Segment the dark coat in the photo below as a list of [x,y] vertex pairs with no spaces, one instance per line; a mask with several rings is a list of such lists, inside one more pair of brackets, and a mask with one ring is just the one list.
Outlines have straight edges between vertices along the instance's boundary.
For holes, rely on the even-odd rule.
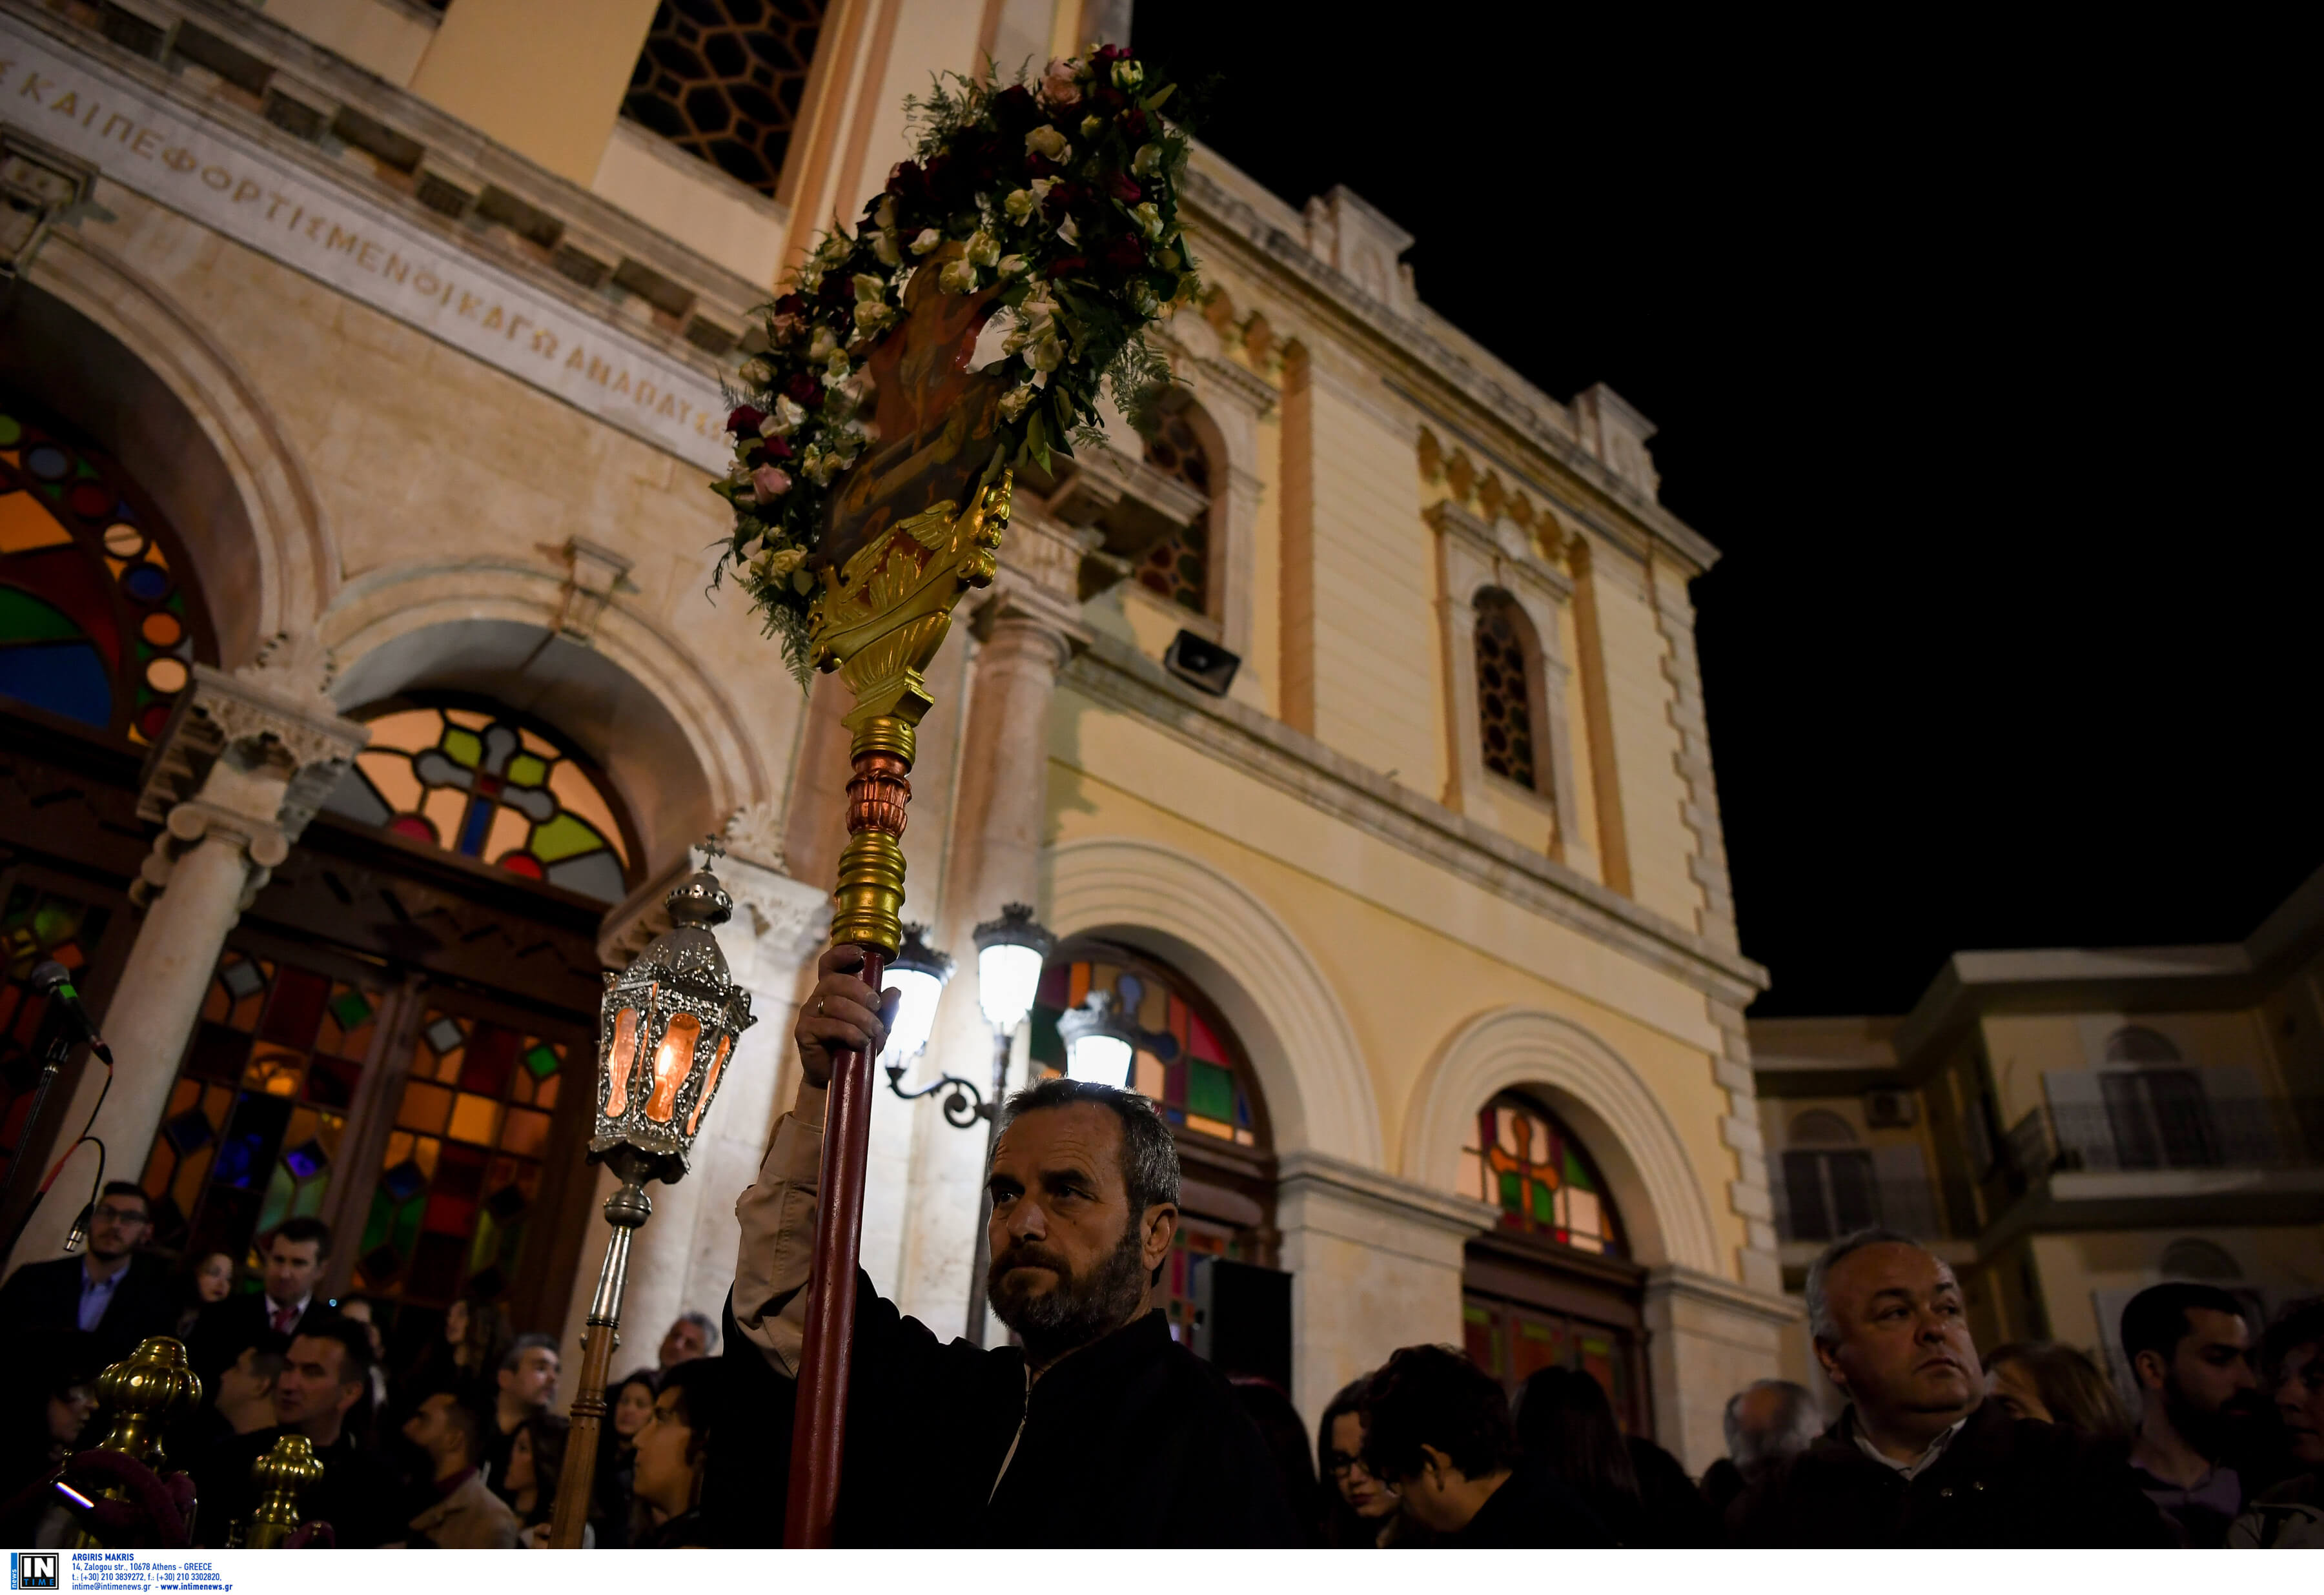
[[1493,1549],[1607,1547],[1616,1544],[1615,1536],[1578,1495],[1538,1467],[1521,1466],[1484,1504],[1465,1527],[1438,1542],[1450,1547]]
[[1639,1436],[1628,1436],[1626,1442],[1638,1481],[1647,1533],[1642,1543],[1655,1548],[1702,1548],[1719,1545],[1723,1532],[1720,1514],[1710,1506],[1676,1457],[1653,1442]]
[[[401,1480],[385,1458],[359,1445],[350,1430],[330,1446],[317,1448],[315,1456],[324,1468],[324,1477],[307,1488],[300,1498],[300,1520],[330,1522],[337,1548],[372,1548],[404,1539],[409,1532]],[[232,1531],[245,1527],[259,1499],[251,1477],[252,1465],[288,1430],[272,1427],[221,1440],[192,1467],[199,1501],[195,1537],[204,1547],[222,1547]]]
[[[254,1347],[272,1351],[287,1351],[292,1336],[277,1332],[272,1326],[272,1307],[263,1290],[236,1293],[202,1308],[188,1338],[188,1360],[208,1392],[215,1392],[218,1373],[233,1364],[245,1349]],[[320,1294],[310,1298],[300,1322],[329,1313]]]
[[[1064,1358],[1028,1387],[1023,1357],[1016,1348],[979,1349],[958,1338],[947,1343],[880,1296],[859,1272],[853,1375],[835,1540],[842,1545],[1111,1547],[1296,1546],[1303,1543],[1262,1437],[1222,1376],[1173,1339],[1158,1310]],[[738,1380],[733,1406],[741,1432],[781,1445],[789,1434],[778,1380]],[[719,1525],[720,1543],[740,1543],[736,1526]],[[706,1498],[732,1498],[710,1486]]]
[[[133,1253],[93,1334],[105,1363],[127,1357],[143,1338],[173,1332],[178,1309],[169,1268],[160,1258]],[[0,1288],[0,1332],[12,1338],[32,1330],[78,1331],[80,1292],[85,1275],[82,1258],[76,1256],[23,1265]]]
[[1826,1548],[1998,1548],[2169,1547],[2177,1538],[2116,1455],[2067,1428],[2009,1416],[1996,1401],[1980,1404],[1937,1461],[1912,1480],[1861,1452],[1855,1440],[1852,1407],[1806,1452],[1780,1464],[1738,1501],[1728,1517],[1731,1538],[1744,1547]]

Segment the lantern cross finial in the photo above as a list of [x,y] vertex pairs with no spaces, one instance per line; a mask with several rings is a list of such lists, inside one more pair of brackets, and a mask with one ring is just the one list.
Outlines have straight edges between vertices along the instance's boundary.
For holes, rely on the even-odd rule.
[[726,850],[720,834],[715,831],[706,834],[704,840],[696,845],[705,856],[705,867],[708,868],[711,862],[725,855]]

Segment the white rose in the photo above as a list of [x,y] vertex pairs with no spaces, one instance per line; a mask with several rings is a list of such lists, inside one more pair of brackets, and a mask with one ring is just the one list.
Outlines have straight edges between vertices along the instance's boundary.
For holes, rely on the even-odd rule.
[[1052,161],[1064,164],[1070,152],[1070,146],[1064,135],[1054,127],[1044,124],[1027,133],[1024,145],[1028,153],[1038,154]]
[[997,262],[1000,253],[1000,246],[997,241],[982,230],[971,235],[964,247],[964,258],[977,266],[990,267]]
[[1134,155],[1131,165],[1132,173],[1139,176],[1152,176],[1159,171],[1162,161],[1162,148],[1157,143],[1148,143],[1140,147]]
[[1066,244],[1073,244],[1078,242],[1077,224],[1072,217],[1068,216],[1056,230],[1056,235]]
[[771,410],[761,423],[761,431],[762,437],[788,436],[805,420],[807,413],[803,407],[787,396],[777,396]]
[[829,357],[825,365],[826,379],[831,383],[835,384],[845,382],[852,373],[852,366],[844,349],[835,349]]
[[1158,304],[1158,299],[1149,285],[1141,281],[1133,284],[1130,294],[1132,306],[1140,316],[1152,317]]
[[883,277],[870,273],[858,273],[853,276],[852,285],[858,301],[880,301],[884,300],[887,283]]
[[841,235],[834,234],[825,239],[816,251],[816,260],[825,272],[845,263],[853,250],[853,241]]
[[1031,402],[1035,395],[1035,390],[1029,385],[1020,385],[1006,392],[999,401],[999,408],[1004,418],[1012,421],[1019,418]]
[[1011,191],[1003,201],[1004,212],[1012,222],[1022,224],[1030,217],[1039,202],[1038,197],[1028,189],[1020,189]]
[[883,195],[873,218],[875,227],[882,231],[892,232],[897,225],[897,216],[894,198],[890,195]]
[[1026,362],[1035,372],[1045,373],[1054,371],[1064,362],[1065,349],[1054,328],[1046,328],[1029,343],[1022,355]]
[[1125,91],[1134,90],[1143,82],[1143,66],[1135,60],[1121,60],[1115,62],[1112,68],[1112,77],[1115,87]]
[[924,229],[912,242],[909,247],[913,254],[925,255],[940,246],[944,239],[938,230],[931,227]]
[[828,327],[817,327],[806,355],[810,362],[825,361],[838,346],[836,337]]
[[976,286],[976,267],[968,260],[964,258],[948,263],[939,272],[938,285],[946,293],[964,294],[973,291]]
[[859,332],[868,335],[875,333],[893,318],[894,313],[890,308],[880,300],[858,300],[853,309],[853,322]]
[[1034,180],[1029,186],[1036,198],[1044,202],[1059,180],[1046,177]]
[[891,228],[879,231],[874,236],[873,246],[875,257],[884,265],[894,267],[901,264],[901,252],[897,234]]
[[1010,280],[1025,272],[1028,268],[1028,263],[1023,255],[1012,254],[1001,258],[996,266],[997,272],[1003,281]]
[[763,360],[752,359],[742,363],[738,374],[744,383],[753,387],[763,387],[771,380],[771,370]]
[[1094,138],[1102,129],[1104,125],[1103,118],[1093,114],[1084,117],[1081,124],[1081,132],[1085,140]]
[[1131,209],[1130,215],[1138,223],[1145,236],[1149,240],[1159,239],[1164,225],[1157,205],[1149,201],[1139,204]]

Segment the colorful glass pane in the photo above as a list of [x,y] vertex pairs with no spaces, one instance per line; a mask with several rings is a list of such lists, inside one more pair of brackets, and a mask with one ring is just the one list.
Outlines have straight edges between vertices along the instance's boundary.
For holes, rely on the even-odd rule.
[[362,823],[601,901],[619,901],[630,885],[630,847],[617,811],[595,770],[549,736],[500,713],[446,705],[390,708],[367,717],[373,739],[326,806]]
[[0,696],[134,746],[148,743],[160,733],[196,661],[216,663],[215,640],[199,597],[172,572],[186,566],[158,512],[112,457],[52,430],[15,396],[0,392],[0,432],[15,436],[19,447],[0,452]]
[[[1202,615],[1209,613],[1209,510],[1205,506],[1185,527],[1175,529],[1148,548],[1139,561],[1137,575],[1140,585],[1182,607]],[[1144,442],[1148,464],[1197,492],[1207,507],[1212,495],[1210,464],[1189,409],[1182,409],[1169,414]]]
[[1533,788],[1536,785],[1528,682],[1528,628],[1512,600],[1495,594],[1478,600],[1475,624],[1475,662],[1482,757],[1486,768],[1521,786]]
[[1030,1018],[1030,1051],[1036,1065],[1055,1074],[1065,1072],[1066,1053],[1056,1024],[1064,1010],[1084,1005],[1092,989],[1111,992],[1115,1010],[1136,1029],[1130,1086],[1155,1102],[1167,1122],[1194,1134],[1258,1150],[1265,1144],[1257,1095],[1247,1067],[1238,1061],[1224,1028],[1204,1018],[1198,992],[1171,971],[1127,954],[1110,954],[1100,959],[1072,959],[1053,963],[1045,970]]
[[1536,1234],[1577,1249],[1610,1256],[1626,1255],[1620,1225],[1594,1164],[1580,1143],[1559,1120],[1528,1099],[1505,1094],[1482,1109],[1476,1119],[1476,1142],[1462,1151],[1462,1194],[1501,1207],[1503,1227]]

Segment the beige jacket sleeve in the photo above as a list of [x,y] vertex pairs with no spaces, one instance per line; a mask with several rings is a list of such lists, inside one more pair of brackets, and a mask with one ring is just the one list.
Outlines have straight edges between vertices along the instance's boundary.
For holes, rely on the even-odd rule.
[[736,1210],[741,1235],[732,1306],[738,1329],[787,1378],[798,1377],[816,1231],[826,1091],[801,1082],[793,1110],[779,1121],[757,1181],[739,1196]]

